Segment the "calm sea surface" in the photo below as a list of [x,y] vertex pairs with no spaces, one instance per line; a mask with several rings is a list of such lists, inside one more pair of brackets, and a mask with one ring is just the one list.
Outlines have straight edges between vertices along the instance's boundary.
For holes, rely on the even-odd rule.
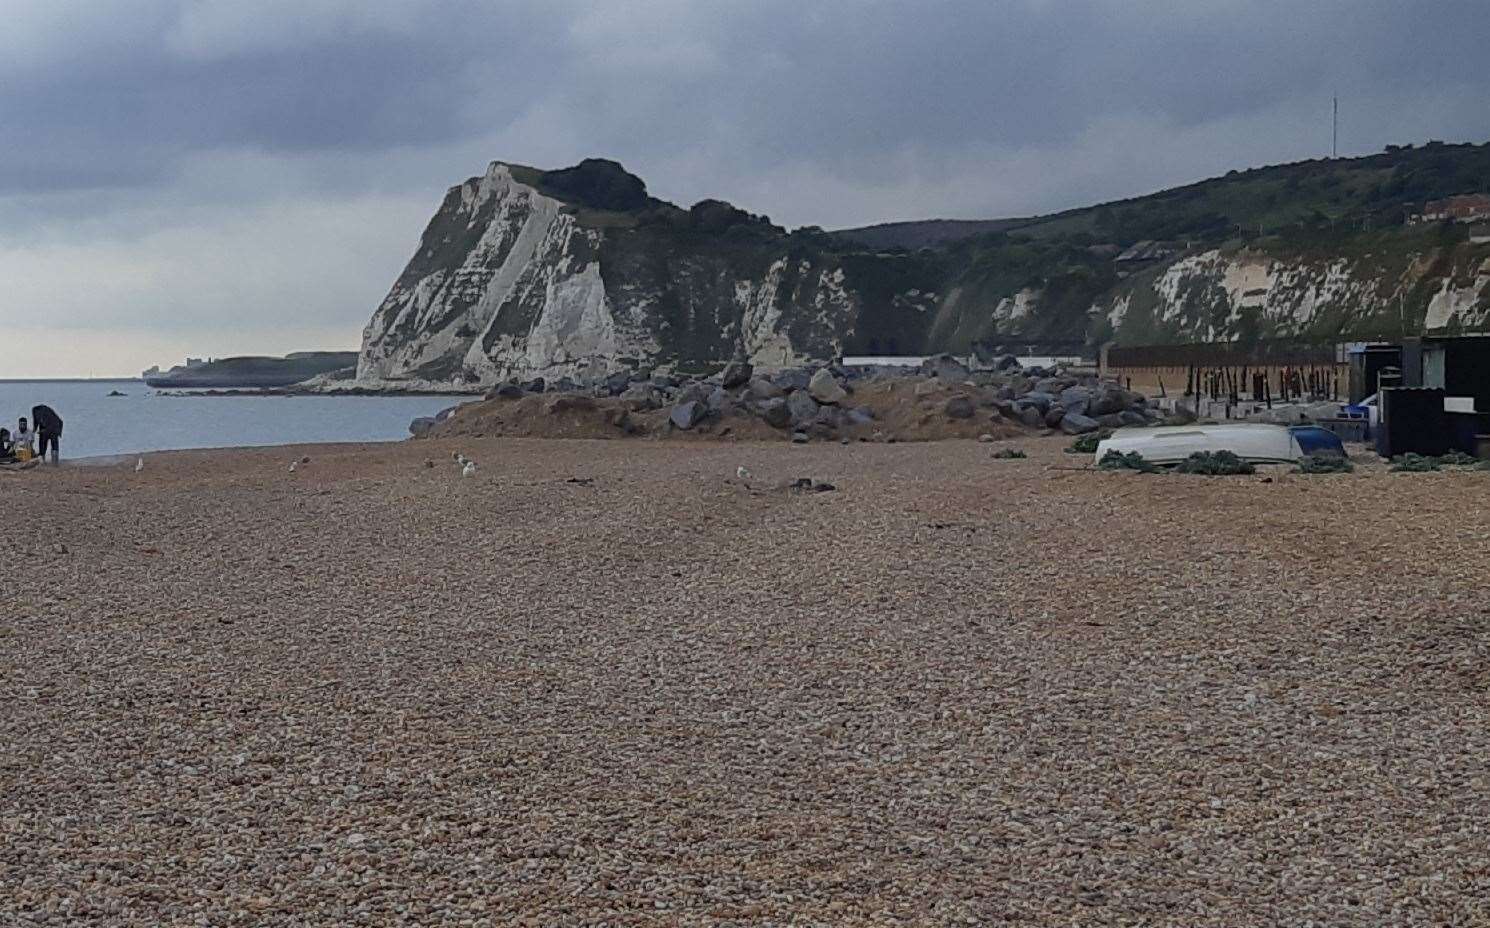
[[[312,443],[398,440],[408,437],[408,424],[414,417],[430,415],[465,398],[434,396],[400,397],[240,396],[188,397],[161,395],[138,381],[88,381],[84,382],[0,381],[0,425],[15,431],[16,420],[41,402],[53,407],[66,423],[60,448],[64,459],[175,449]],[[128,396],[108,397],[113,389]]]

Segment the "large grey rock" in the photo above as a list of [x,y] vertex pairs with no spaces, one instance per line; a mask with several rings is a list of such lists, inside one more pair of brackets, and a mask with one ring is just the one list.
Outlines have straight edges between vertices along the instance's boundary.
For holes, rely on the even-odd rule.
[[1031,428],[1040,428],[1045,426],[1044,415],[1036,406],[1025,406],[1019,412],[1019,418],[1022,423]]
[[1045,412],[1044,421],[1047,427],[1054,429],[1060,427],[1062,421],[1067,414],[1065,409],[1061,405],[1057,404],[1052,406]]
[[1022,406],[1032,406],[1040,410],[1042,414],[1050,408],[1056,401],[1056,397],[1050,393],[1036,390],[1028,392],[1019,397],[1017,403]]
[[1130,395],[1120,387],[1114,384],[1106,384],[1098,390],[1093,398],[1088,410],[1091,415],[1097,416],[1118,413],[1132,405]]
[[756,408],[763,420],[769,425],[775,428],[786,428],[791,425],[792,416],[785,399],[778,397],[758,401]]
[[1017,371],[1021,369],[1021,365],[1017,357],[1011,354],[1006,354],[1001,356],[995,361],[994,366],[995,370],[1002,371]]
[[701,402],[691,400],[677,405],[672,410],[668,420],[676,427],[685,430],[691,430],[703,420],[707,414],[707,407]]
[[950,383],[960,383],[969,377],[970,372],[966,366],[949,354],[938,354],[925,359],[920,366],[919,371],[923,377],[934,377]]
[[521,384],[523,391],[530,393],[540,393],[544,392],[546,385],[545,378],[538,377]]
[[630,386],[620,397],[622,403],[629,409],[633,411],[644,411],[661,408],[662,403],[661,396],[657,390],[648,383],[638,383]]
[[958,419],[967,419],[972,418],[976,410],[973,400],[965,394],[958,394],[949,398],[944,405],[944,412],[949,418]]
[[1058,424],[1062,431],[1069,435],[1076,435],[1085,434],[1096,431],[1101,427],[1097,421],[1084,415],[1076,414],[1066,414]]
[[1118,414],[1122,426],[1139,426],[1146,425],[1149,420],[1143,413],[1133,409],[1125,410]]
[[631,371],[620,371],[609,375],[604,382],[605,392],[611,396],[618,396],[625,392],[630,385],[631,377]]
[[808,391],[814,399],[823,404],[836,404],[847,398],[848,394],[829,370],[825,368],[815,372],[809,380]]
[[1113,429],[1121,427],[1126,424],[1121,413],[1110,413],[1094,417],[1099,425],[1104,428]]
[[409,425],[409,432],[416,437],[421,437],[430,431],[437,423],[436,418],[426,416],[424,417],[418,417],[412,420]]
[[748,389],[751,396],[758,399],[768,399],[783,396],[785,391],[779,386],[766,378],[755,378],[750,380]]
[[810,371],[804,368],[788,368],[773,372],[770,376],[770,381],[785,391],[805,390],[809,385],[812,376]]
[[1059,402],[1068,414],[1084,415],[1089,411],[1093,397],[1092,391],[1086,387],[1078,386],[1071,386],[1062,391],[1059,396]]
[[861,406],[850,409],[846,417],[848,425],[865,425],[872,424],[875,420],[873,410],[866,406]]
[[721,385],[726,389],[733,389],[747,384],[751,379],[753,372],[753,367],[749,362],[741,361],[733,361],[726,365],[721,374]]
[[706,405],[710,412],[719,413],[724,410],[726,406],[731,404],[731,400],[729,395],[723,387],[715,387],[709,394],[705,401]]
[[706,402],[708,398],[717,387],[697,381],[690,381],[681,385],[673,397],[676,403],[697,402]]
[[499,385],[492,391],[487,394],[488,398],[515,399],[520,398],[524,395],[524,391],[519,385],[512,383],[504,383]]
[[837,429],[842,421],[842,413],[838,407],[830,405],[821,405],[818,410],[814,419],[814,423],[816,427],[827,432],[831,432]]
[[790,413],[792,425],[798,428],[815,420],[820,405],[804,390],[798,390],[787,396],[787,407]]

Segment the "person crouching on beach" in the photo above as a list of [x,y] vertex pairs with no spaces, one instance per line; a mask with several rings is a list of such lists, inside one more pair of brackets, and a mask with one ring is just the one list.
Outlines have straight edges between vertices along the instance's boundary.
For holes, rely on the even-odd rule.
[[34,432],[29,428],[27,417],[20,417],[17,430],[12,437],[12,447],[15,457],[23,461],[30,460],[35,454],[35,439]]
[[32,419],[39,441],[39,455],[45,461],[50,446],[52,465],[59,463],[59,443],[63,428],[62,418],[48,405],[38,405],[32,408]]
[[15,461],[10,430],[0,426],[0,463],[7,463]]

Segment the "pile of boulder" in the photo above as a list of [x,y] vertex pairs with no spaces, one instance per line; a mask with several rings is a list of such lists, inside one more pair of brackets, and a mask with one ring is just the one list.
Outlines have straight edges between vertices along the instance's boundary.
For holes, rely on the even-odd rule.
[[695,378],[648,371],[619,372],[586,387],[564,380],[549,384],[540,379],[502,384],[487,392],[487,399],[516,399],[538,393],[569,393],[605,400],[626,412],[639,414],[667,410],[665,429],[687,432],[732,418],[753,417],[799,441],[839,437],[844,431],[875,425],[877,414],[869,404],[855,400],[867,381],[916,379],[914,395],[939,406],[937,411],[951,421],[981,417],[1077,435],[1105,428],[1149,424],[1162,416],[1143,396],[1092,376],[1059,370],[1023,369],[1015,358],[1001,358],[985,369],[972,370],[948,354],[926,359],[919,368],[847,369],[827,364],[758,371],[745,361],[733,361],[711,377]]
[[810,437],[831,437],[843,426],[873,423],[875,414],[866,406],[853,404],[848,375],[836,367],[791,368],[758,374],[748,362],[732,362],[715,376],[703,379],[682,378],[669,374],[629,377],[614,375],[595,391],[617,398],[631,412],[669,408],[669,427],[688,432],[710,421],[742,416],[755,416],[774,428]]

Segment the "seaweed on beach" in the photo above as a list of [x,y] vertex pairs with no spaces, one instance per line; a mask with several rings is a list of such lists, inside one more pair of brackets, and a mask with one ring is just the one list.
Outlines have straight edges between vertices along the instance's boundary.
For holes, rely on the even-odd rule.
[[1111,437],[1112,433],[1111,429],[1103,429],[1099,431],[1077,436],[1065,450],[1072,454],[1092,454],[1096,452],[1101,441]]
[[1355,467],[1348,458],[1338,455],[1324,455],[1316,454],[1300,458],[1295,473],[1319,475],[1323,474],[1352,473]]
[[1248,475],[1255,474],[1257,468],[1251,462],[1243,460],[1233,452],[1226,450],[1220,450],[1214,452],[1202,451],[1193,453],[1174,468],[1176,473],[1211,476]]
[[1013,448],[1006,448],[994,452],[991,456],[994,459],[1003,460],[1024,459],[1029,456],[1022,450]]
[[1160,469],[1136,451],[1126,453],[1113,450],[1106,453],[1097,465],[1099,469],[1108,471],[1129,470],[1142,473],[1157,473]]
[[1441,467],[1440,460],[1432,456],[1425,456],[1410,452],[1405,454],[1393,457],[1393,464],[1390,470],[1394,472],[1409,472],[1418,473],[1439,471]]

